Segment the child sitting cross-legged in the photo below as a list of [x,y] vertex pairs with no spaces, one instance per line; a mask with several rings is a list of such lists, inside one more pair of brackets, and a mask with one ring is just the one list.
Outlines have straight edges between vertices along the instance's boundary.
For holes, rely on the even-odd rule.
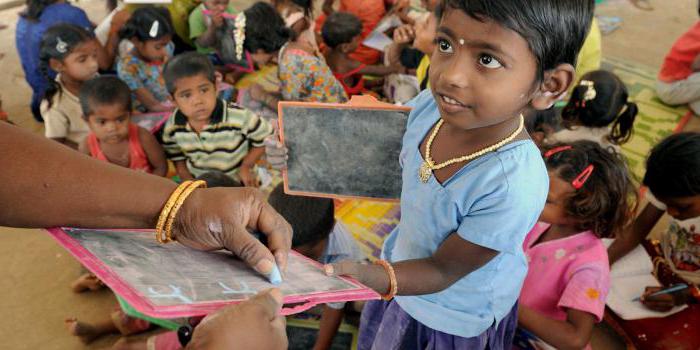
[[591,141],[579,141],[568,144],[557,144],[543,150],[550,181],[547,200],[539,222],[526,237],[523,247],[529,263],[529,268],[519,299],[517,347],[525,349],[588,349],[594,323],[602,321],[606,298],[610,283],[608,259],[605,247],[600,238],[609,237],[621,231],[631,217],[635,190],[624,162],[615,154],[608,151]]
[[80,99],[83,116],[92,131],[81,144],[78,150],[95,158],[125,167],[165,177],[168,168],[163,149],[154,136],[148,131],[130,122],[131,112],[131,93],[128,86],[118,78],[113,76],[101,76],[84,83],[80,91]]
[[177,56],[166,64],[164,74],[166,85],[177,107],[176,110],[164,125],[163,142],[166,154],[175,164],[177,173],[182,180],[190,180],[204,173],[215,170],[220,171],[235,179],[239,180],[246,186],[258,186],[258,181],[253,171],[254,164],[264,153],[263,140],[273,132],[271,124],[250,111],[232,106],[217,98],[215,70],[208,58],[201,54],[191,52]]
[[[292,245],[293,249],[310,258],[325,264],[343,261],[364,261],[366,258],[345,226],[334,219],[334,205],[332,199],[288,195],[284,193],[283,186],[280,185],[273,190],[269,198],[269,202],[292,226],[294,233]],[[318,337],[313,350],[329,349],[343,319],[345,303],[333,303],[325,305],[322,313]]]
[[326,57],[327,62],[334,74],[349,96],[362,94],[368,90],[367,82],[362,75],[370,75],[383,76],[395,73],[406,73],[405,69],[400,65],[385,66],[383,65],[367,65],[354,60],[349,55],[357,49],[361,42],[362,26],[361,20],[352,14],[343,12],[335,12],[328,17],[322,28],[322,35],[324,42],[329,48]]

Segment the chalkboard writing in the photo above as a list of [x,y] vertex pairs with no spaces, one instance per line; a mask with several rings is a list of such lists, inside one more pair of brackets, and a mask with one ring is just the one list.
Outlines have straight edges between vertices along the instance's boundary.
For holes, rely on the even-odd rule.
[[[88,268],[136,309],[150,316],[159,317],[159,308],[178,307],[179,312],[167,316],[189,316],[206,313],[196,305],[218,302],[235,302],[244,300],[260,291],[273,287],[267,280],[228,252],[204,252],[188,248],[179,244],[157,244],[151,231],[67,229],[61,230],[51,229],[50,233]],[[279,287],[285,296],[285,302],[304,302],[309,295],[322,296],[316,301],[323,302],[339,298],[328,294],[339,292],[349,294],[348,300],[369,299],[366,288],[349,280],[325,276],[319,265],[293,252],[289,257],[288,267],[283,282]],[[358,293],[366,296],[358,298]]]

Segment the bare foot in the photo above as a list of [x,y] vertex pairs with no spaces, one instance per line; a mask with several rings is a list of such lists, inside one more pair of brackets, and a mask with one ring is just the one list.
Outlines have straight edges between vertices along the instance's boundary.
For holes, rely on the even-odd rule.
[[104,288],[103,282],[98,279],[94,274],[90,273],[85,273],[72,283],[71,287],[75,293],[81,293],[88,290],[95,291]]
[[77,318],[71,318],[64,321],[69,332],[74,336],[79,337],[82,343],[88,344],[94,340],[101,335],[95,328],[88,324],[78,321]]

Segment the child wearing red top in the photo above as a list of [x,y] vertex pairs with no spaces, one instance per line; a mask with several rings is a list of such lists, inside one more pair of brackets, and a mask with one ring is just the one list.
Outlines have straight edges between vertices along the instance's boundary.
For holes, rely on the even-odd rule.
[[700,114],[700,21],[694,25],[676,41],[667,55],[661,68],[658,76],[657,87],[657,93],[662,101],[670,105],[677,105],[688,104],[695,114]]
[[134,124],[130,123],[131,105],[131,97],[129,88],[123,81],[113,76],[102,76],[86,82],[80,92],[80,102],[83,116],[92,131],[79,147],[80,151],[95,158],[128,168],[161,176],[165,176],[167,172],[167,164],[163,149],[152,134]]

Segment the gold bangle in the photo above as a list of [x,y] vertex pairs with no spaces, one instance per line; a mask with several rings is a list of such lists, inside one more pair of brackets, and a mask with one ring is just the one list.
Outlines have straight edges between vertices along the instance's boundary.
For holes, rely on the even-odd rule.
[[166,243],[167,237],[163,237],[164,231],[164,227],[166,223],[168,217],[177,199],[184,190],[186,188],[193,182],[191,181],[184,181],[173,191],[163,207],[159,216],[156,227],[156,240],[160,243]]
[[387,294],[380,295],[382,299],[387,301],[392,300],[397,293],[398,289],[396,276],[393,267],[390,263],[385,260],[378,260],[374,262],[377,265],[381,265],[385,270],[389,277],[390,286]]
[[200,187],[206,187],[206,182],[202,180],[198,180],[188,184],[176,200],[170,212],[169,213],[164,227],[165,239],[163,243],[168,243],[173,241],[172,234],[172,227],[176,216],[179,210],[191,193],[196,189]]

